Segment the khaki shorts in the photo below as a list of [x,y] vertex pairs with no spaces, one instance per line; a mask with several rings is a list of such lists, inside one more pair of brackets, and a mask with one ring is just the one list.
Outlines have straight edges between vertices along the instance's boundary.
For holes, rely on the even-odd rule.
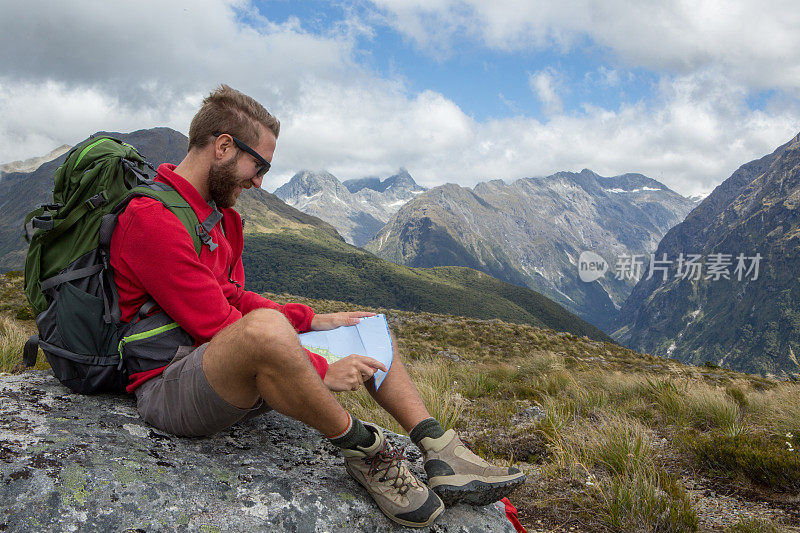
[[142,418],[148,423],[163,431],[180,436],[207,436],[225,429],[246,418],[250,418],[272,410],[261,398],[252,409],[241,409],[225,401],[212,389],[202,369],[202,358],[208,342],[196,348],[184,346],[179,347],[174,358],[161,375],[146,382],[135,390],[137,401],[137,408]]

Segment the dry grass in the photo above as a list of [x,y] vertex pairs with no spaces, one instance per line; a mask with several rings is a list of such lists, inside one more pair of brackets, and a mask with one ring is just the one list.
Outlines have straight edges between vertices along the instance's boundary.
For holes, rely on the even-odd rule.
[[573,423],[564,425],[555,435],[549,437],[553,451],[553,460],[544,471],[551,477],[567,476],[576,484],[583,485],[583,490],[576,495],[575,504],[588,519],[614,531],[697,531],[698,517],[692,509],[687,495],[674,478],[656,466],[651,431],[634,419],[619,415],[600,416],[592,420],[576,417],[573,412]]
[[21,369],[23,347],[29,336],[24,327],[16,320],[8,316],[0,315],[0,372],[19,372]]
[[[790,433],[797,449],[800,442],[800,384],[770,380],[719,369],[696,367],[633,352],[622,347],[523,325],[423,313],[370,309],[386,313],[407,367],[427,406],[445,427],[455,427],[479,454],[497,462],[529,461],[521,466],[539,472],[513,499],[525,520],[542,517],[552,528],[567,523],[592,531],[695,531],[698,519],[676,474],[697,469],[734,491],[757,484],[761,495],[784,487],[770,487],[770,476],[755,479],[736,466],[741,457],[760,457],[766,465],[773,456],[789,462],[793,456],[770,451],[769,445],[787,446],[776,439]],[[359,418],[370,420],[401,434],[403,430],[363,390],[338,396],[346,408]],[[9,354],[20,352],[30,326],[5,318],[0,324],[0,334]],[[274,301],[300,301],[322,312],[361,309],[351,304],[267,294]],[[532,407],[541,410],[545,418],[536,421],[523,413]],[[701,454],[723,448],[727,457]],[[757,531],[749,523],[743,522],[737,531]]]
[[[36,332],[35,322],[26,320],[21,321],[11,317],[6,314],[0,313],[0,373],[19,373],[25,369],[22,363],[22,357],[24,346],[30,336]],[[50,368],[40,348],[37,353],[37,361],[34,369],[45,370]]]
[[746,518],[740,516],[738,521],[724,530],[724,533],[779,533],[778,529],[771,521],[755,518]]
[[[448,366],[428,362],[410,369],[411,376],[423,400],[433,416],[437,419],[445,430],[455,427],[463,410],[464,400],[462,396],[453,390],[453,375]],[[355,416],[360,419],[373,422],[396,433],[405,434],[405,430],[387,413],[379,407],[363,386],[359,391],[341,393],[338,397],[343,406]]]
[[[18,373],[23,371],[22,357],[24,346],[29,338],[35,331],[35,324],[30,321],[21,321],[4,314],[0,314],[0,373]],[[41,350],[38,350],[38,355],[37,362],[34,368],[42,370],[50,368],[43,355]]]
[[756,420],[758,424],[768,431],[781,434],[792,430],[796,434],[800,433],[800,386],[796,383],[788,383],[784,382],[767,391],[756,391],[750,390],[746,394],[749,418]]

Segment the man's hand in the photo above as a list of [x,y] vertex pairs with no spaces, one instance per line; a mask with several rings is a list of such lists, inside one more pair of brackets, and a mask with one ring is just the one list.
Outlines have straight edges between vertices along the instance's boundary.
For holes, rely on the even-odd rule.
[[330,330],[342,326],[351,326],[357,324],[360,318],[375,316],[377,313],[367,312],[337,312],[339,313],[316,314],[313,318],[310,325],[310,329],[316,331]]
[[388,371],[385,365],[378,361],[372,358],[355,354],[352,354],[329,365],[327,372],[323,381],[326,386],[332,391],[336,392],[345,391],[355,391],[367,380],[371,378],[376,370]]

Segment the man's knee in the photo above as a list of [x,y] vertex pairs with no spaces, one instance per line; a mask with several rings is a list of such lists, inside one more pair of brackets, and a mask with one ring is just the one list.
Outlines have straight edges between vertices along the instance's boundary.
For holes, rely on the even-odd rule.
[[268,309],[258,309],[247,314],[241,319],[243,328],[242,334],[248,345],[252,347],[259,363],[279,363],[284,364],[289,360],[297,357],[299,352],[304,354],[303,350],[298,350],[299,342],[295,329],[284,315],[276,310]]
[[297,335],[292,326],[283,314],[275,310],[269,309],[257,309],[243,316],[241,320],[243,329],[242,334],[246,340],[251,341],[257,345],[267,345],[287,340]]

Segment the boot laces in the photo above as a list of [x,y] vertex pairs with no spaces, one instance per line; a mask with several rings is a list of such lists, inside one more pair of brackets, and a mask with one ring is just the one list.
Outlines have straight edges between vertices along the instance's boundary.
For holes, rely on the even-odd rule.
[[391,481],[391,485],[396,488],[401,495],[405,495],[408,491],[413,481],[412,476],[403,463],[404,457],[404,451],[391,447],[387,444],[373,456],[364,458],[364,462],[369,466],[368,475],[373,476],[379,475],[379,482]]

